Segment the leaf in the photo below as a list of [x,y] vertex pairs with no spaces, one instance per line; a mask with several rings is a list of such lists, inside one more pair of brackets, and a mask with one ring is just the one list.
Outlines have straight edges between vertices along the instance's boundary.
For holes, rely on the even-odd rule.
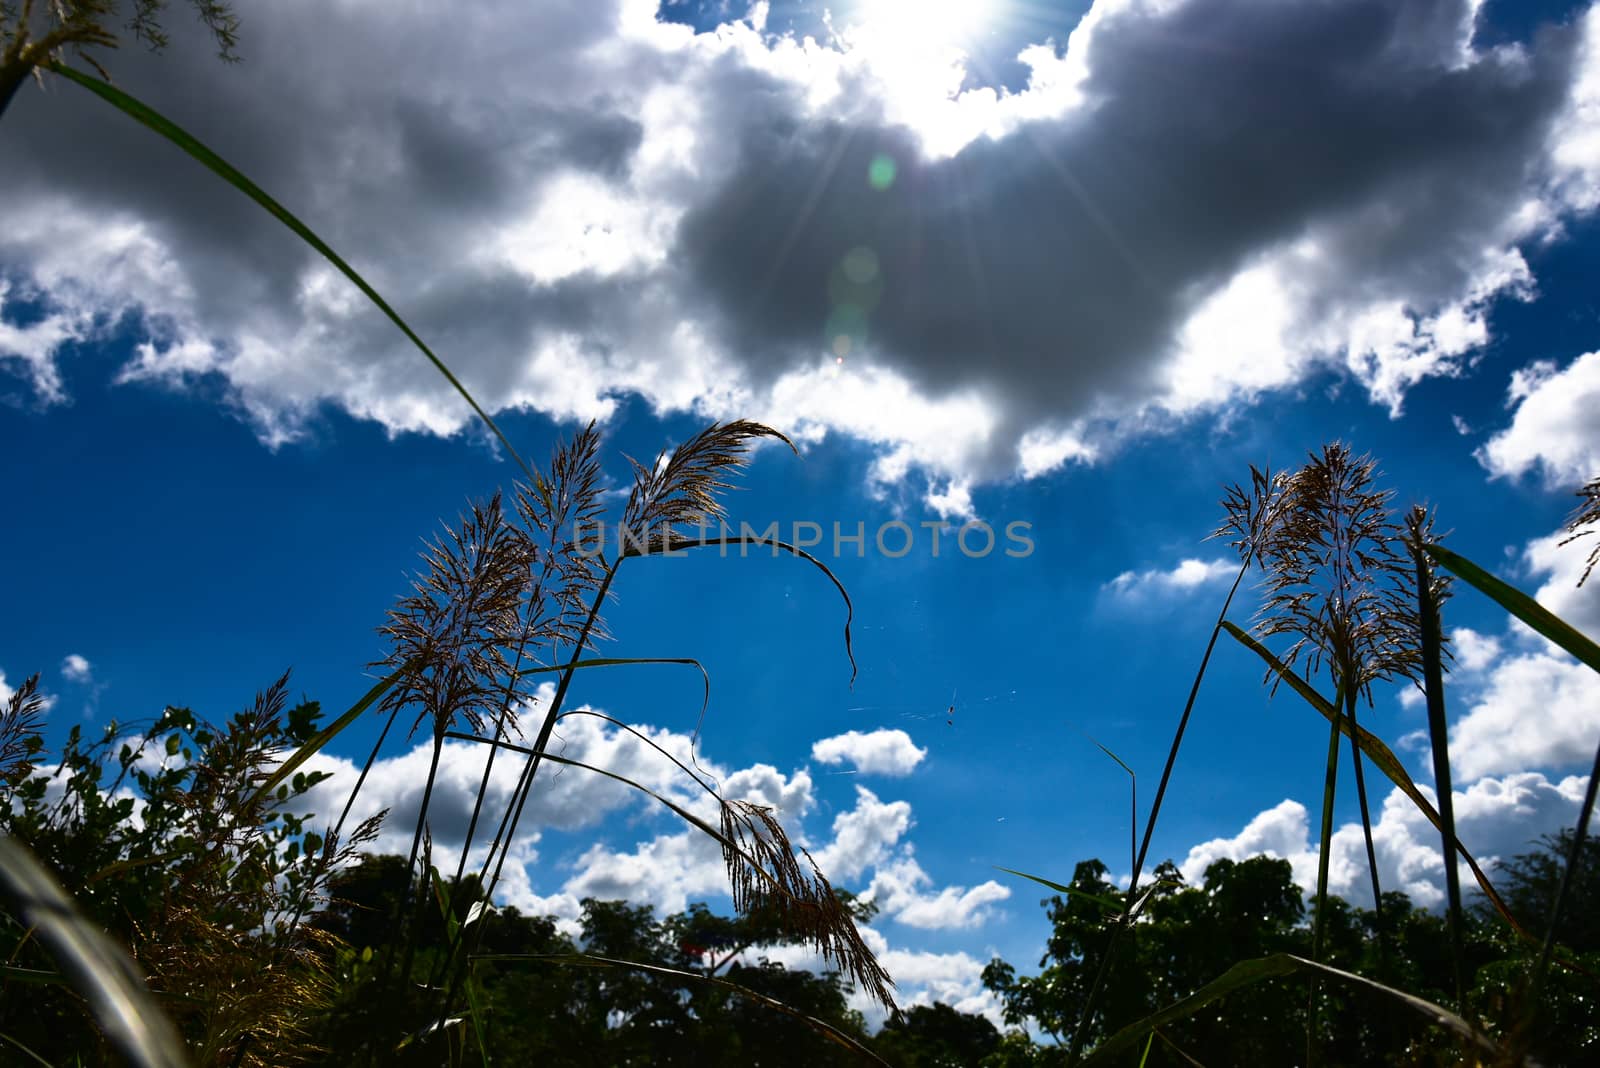
[[1499,1049],[1491,1039],[1455,1014],[1426,1000],[1347,971],[1292,955],[1280,953],[1237,963],[1220,977],[1175,1003],[1123,1028],[1096,1047],[1085,1063],[1092,1064],[1109,1060],[1113,1055],[1131,1047],[1151,1031],[1188,1018],[1212,1002],[1258,982],[1304,971],[1387,997],[1400,1006],[1424,1017],[1431,1025],[1445,1028],[1495,1056],[1490,1063],[1498,1063]]
[[[1357,724],[1356,740],[1362,751],[1423,813],[1435,829],[1443,833],[1442,820],[1432,803],[1423,795],[1398,759],[1384,742]],[[1223,627],[1243,645],[1257,654],[1275,672],[1314,708],[1332,722],[1336,717],[1332,705],[1260,643],[1231,622],[1225,621]],[[1527,938],[1533,937],[1512,914],[1466,847],[1457,839],[1456,843],[1460,856],[1469,866],[1480,888],[1501,917],[1518,933]],[[1351,728],[1350,721],[1341,718],[1341,731],[1348,736]]]
[[993,866],[998,870],[1036,882],[1059,893],[1075,896],[1093,902],[1114,913],[1120,913],[1124,907],[1121,902],[1098,895],[1093,894],[1034,875],[1000,866]]
[[[413,665],[407,664],[378,682],[350,709],[298,749],[265,780],[248,803],[252,808],[294,773],[302,764],[353,723],[376,701],[396,683]],[[287,796],[287,790],[280,792],[280,800]]]
[[1422,547],[1435,561],[1498,603],[1515,617],[1589,667],[1600,673],[1600,646],[1539,604],[1531,597],[1501,580],[1465,558],[1439,545],[1430,543]]

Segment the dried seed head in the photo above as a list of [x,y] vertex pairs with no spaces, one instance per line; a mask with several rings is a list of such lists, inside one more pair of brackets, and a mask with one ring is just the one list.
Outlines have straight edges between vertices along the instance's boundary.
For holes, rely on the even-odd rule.
[[[1595,527],[1600,527],[1600,477],[1599,475],[1575,493],[1582,500],[1567,523],[1567,536],[1559,543],[1563,546],[1580,538],[1596,534]],[[1576,584],[1579,588],[1586,582],[1596,565],[1600,563],[1600,542],[1591,549],[1582,575]]]
[[40,675],[34,674],[19,685],[0,708],[0,784],[13,787],[19,784],[32,773],[34,766],[32,759],[39,749],[39,735],[44,723],[45,699],[38,689]]
[[[529,646],[548,650],[542,661],[554,665],[562,647],[568,659],[575,652],[607,567],[603,552],[586,551],[578,542],[583,529],[594,529],[602,509],[602,472],[599,456],[600,437],[593,421],[571,441],[557,446],[552,457],[548,476],[541,476],[537,485],[517,484],[514,504],[528,541],[532,576],[524,617]],[[589,642],[605,639],[607,632],[597,613],[586,637]]]
[[681,527],[702,527],[721,520],[725,514],[717,493],[732,486],[722,478],[746,463],[750,441],[766,437],[775,438],[794,448],[793,444],[783,433],[759,423],[741,420],[725,424],[714,424],[674,449],[669,457],[664,451],[650,469],[630,458],[636,478],[624,512],[624,531],[640,551],[659,551]]
[[747,801],[721,801],[724,860],[736,911],[743,916],[758,914],[777,916],[783,929],[818,949],[825,959],[839,966],[856,983],[895,1016],[900,1013],[892,995],[892,980],[859,935],[850,913],[806,851],[800,850],[810,873],[803,870],[792,845],[770,809]]
[[[1375,486],[1375,462],[1366,456],[1355,457],[1347,446],[1335,441],[1285,481],[1273,495],[1279,497],[1267,512],[1270,521],[1252,528],[1260,533],[1252,545],[1267,574],[1263,584],[1267,597],[1255,624],[1260,636],[1291,635],[1296,639],[1282,659],[1291,667],[1300,662],[1308,679],[1326,663],[1338,688],[1368,695],[1374,680],[1417,677],[1421,662],[1420,634],[1415,593],[1415,570],[1401,552],[1402,532],[1388,510],[1392,494]],[[1275,690],[1278,676],[1268,673]]]
[[1269,469],[1259,469],[1252,465],[1249,490],[1237,484],[1228,488],[1221,503],[1224,509],[1224,520],[1208,537],[1213,538],[1227,538],[1242,561],[1255,558],[1275,528],[1288,479],[1284,473],[1273,475]]
[[521,632],[520,612],[528,578],[528,539],[506,521],[498,493],[487,504],[475,503],[458,527],[434,543],[424,555],[427,570],[415,581],[413,594],[401,600],[380,632],[392,640],[391,652],[380,664],[389,671],[404,668],[405,673],[379,706],[385,710],[414,705],[419,709],[411,731],[425,718],[432,718],[436,734],[445,732],[459,716],[477,733],[487,718],[498,714],[515,679],[507,654]]

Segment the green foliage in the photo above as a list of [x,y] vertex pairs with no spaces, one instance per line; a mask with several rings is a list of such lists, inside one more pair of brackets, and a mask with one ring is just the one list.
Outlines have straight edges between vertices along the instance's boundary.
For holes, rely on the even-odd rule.
[[1001,1034],[986,1018],[963,1013],[943,1003],[912,1006],[901,1019],[888,1021],[873,1042],[875,1050],[892,1064],[913,1068],[963,1068],[980,1063],[1001,1048]]
[[[330,868],[376,832],[375,821],[357,830],[346,847],[312,829],[298,801],[326,775],[300,773],[269,797],[257,797],[255,786],[284,751],[314,734],[319,709],[308,702],[286,712],[287,674],[257,698],[252,707],[220,725],[207,724],[187,708],[169,708],[142,732],[125,735],[114,722],[90,742],[75,725],[62,746],[59,766],[12,777],[0,791],[0,831],[26,844],[66,887],[89,917],[127,946],[201,1064],[285,1064],[303,1060],[315,1051],[305,1032],[305,1012],[326,1001],[330,985],[322,940],[312,932],[291,931],[291,917],[317,903]],[[98,1061],[104,1052],[80,1005],[58,987],[29,990],[12,985],[0,993],[7,1034],[48,1059]],[[0,949],[13,964],[54,973],[55,967],[14,916],[0,920]]]
[[[509,1064],[588,1065],[821,1065],[858,1063],[847,1051],[798,1020],[722,986],[694,981],[716,975],[865,1042],[864,1021],[846,1005],[846,987],[838,974],[792,970],[766,959],[741,964],[745,952],[784,943],[783,928],[773,916],[719,917],[700,904],[660,920],[648,906],[585,900],[578,931],[568,935],[549,918],[524,916],[511,906],[481,914],[482,940],[470,978],[477,1019],[444,1031],[457,1059]],[[465,922],[482,896],[473,876],[438,889],[445,908],[417,930],[412,974],[381,1003],[372,995],[379,980],[371,963],[391,937],[387,919],[400,905],[408,879],[401,857],[365,857],[332,881],[332,904],[312,922],[347,946],[339,952],[339,1003],[320,1028],[334,1062],[355,1062],[399,1024],[419,1036],[435,1022],[435,1005],[424,989],[446,956],[452,922]],[[419,1038],[398,1055],[399,1063],[437,1064],[443,1042],[436,1032]],[[661,971],[597,966],[597,958],[657,966]]]
[[[1173,1005],[1221,977],[1235,962],[1309,953],[1312,937],[1302,896],[1286,861],[1260,856],[1241,862],[1218,860],[1207,869],[1202,885],[1187,888],[1169,863],[1157,870],[1162,880],[1139,921],[1131,926],[1100,994],[1101,1011],[1084,1045],[1090,1050],[1127,1025]],[[1542,993],[1539,1017],[1550,1024],[1533,1034],[1526,1028],[1528,975],[1536,948],[1513,934],[1485,903],[1467,917],[1464,968],[1468,978],[1466,1017],[1492,1036],[1546,1064],[1590,1063],[1600,1051],[1600,1023],[1592,1012],[1600,955],[1592,906],[1565,923],[1563,943],[1578,966],[1559,969]],[[1046,901],[1052,931],[1038,976],[1018,976],[1012,965],[997,959],[984,970],[984,984],[1001,997],[1009,1024],[1032,1023],[1059,1038],[1076,1023],[1114,929],[1107,914],[1086,895],[1114,893],[1103,863],[1088,860],[1078,865],[1070,887],[1079,893]],[[1446,919],[1391,891],[1384,896],[1382,917],[1330,895],[1322,919],[1327,964],[1437,1004],[1453,997],[1452,946]],[[1184,1019],[1164,1025],[1146,1064],[1186,1064],[1185,1055],[1206,1064],[1292,1063],[1303,1056],[1310,1015],[1303,981],[1282,977],[1244,985]],[[1315,1010],[1318,1054],[1330,1064],[1450,1064],[1465,1054],[1461,1038],[1435,1029],[1369,985],[1321,983]],[[1550,910],[1571,832],[1562,832],[1501,869],[1506,901],[1532,924],[1541,924]],[[1592,903],[1600,892],[1600,850],[1591,846],[1576,889],[1575,906]],[[1013,1040],[1003,1063],[1028,1063]],[[1388,941],[1381,953],[1375,935],[1381,928]]]

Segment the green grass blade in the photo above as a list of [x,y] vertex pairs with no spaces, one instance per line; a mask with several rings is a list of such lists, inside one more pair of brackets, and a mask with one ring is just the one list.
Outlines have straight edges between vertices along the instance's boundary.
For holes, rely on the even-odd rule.
[[0,964],[0,978],[7,982],[16,982],[49,985],[71,985],[62,973],[7,964]]
[[50,1062],[14,1038],[0,1031],[0,1040],[9,1044],[31,1059],[31,1061],[47,1068],[53,1068]]
[[[1445,826],[1436,808],[1417,787],[1402,764],[1385,743],[1363,728],[1355,727],[1355,734],[1362,751],[1412,802],[1439,832],[1443,832]],[[1259,642],[1231,622],[1225,622],[1223,626],[1238,641],[1257,655],[1310,705],[1331,721],[1335,719],[1333,706]],[[1459,855],[1468,865],[1483,893],[1497,912],[1517,933],[1526,938],[1533,937],[1512,914],[1472,855],[1458,839],[1456,843]],[[1342,729],[1349,730],[1351,725],[1345,722]]]
[[[457,919],[451,906],[451,896],[436,866],[429,865],[428,874],[449,942],[454,945],[462,925]],[[489,1061],[482,1019],[482,1012],[470,975],[465,984],[465,992],[468,1004],[468,1013],[478,1047],[482,1064],[487,1068]],[[473,904],[466,923],[472,923],[472,912],[482,908],[482,902]],[[437,1027],[443,1027],[447,1015],[448,1005],[437,1023]]]
[[[585,769],[628,786],[654,799],[685,821],[725,846],[733,847],[732,843],[717,829],[676,803],[636,781],[613,771],[562,756],[554,753],[545,752],[539,755],[544,760],[563,765]],[[535,750],[502,740],[457,732],[445,732],[444,738],[475,742],[490,745],[529,756],[535,755]]]
[[1123,1028],[1096,1047],[1086,1064],[1106,1062],[1116,1054],[1133,1047],[1146,1033],[1190,1017],[1214,1001],[1259,982],[1303,972],[1388,998],[1397,1006],[1420,1016],[1432,1026],[1441,1027],[1470,1042],[1492,1056],[1489,1063],[1499,1063],[1500,1050],[1493,1040],[1450,1011],[1416,996],[1347,971],[1290,954],[1274,954],[1237,963],[1220,977],[1172,1005]]
[[[843,584],[831,570],[819,559],[803,549],[784,541],[753,536],[728,536],[724,537],[702,537],[698,538],[678,537],[671,539],[660,552],[667,553],[696,548],[723,547],[733,545],[758,545],[772,547],[789,553],[814,565],[830,580],[846,604],[847,616],[844,627],[844,645],[852,669],[850,680],[852,687],[858,671],[854,656],[851,635],[853,616],[853,604]],[[623,555],[655,555],[631,550]]]
[[[1338,749],[1344,718],[1338,712],[1336,695],[1335,712],[1330,724],[1323,796],[1319,824],[1319,850],[1312,945],[1313,959],[1322,958],[1327,918],[1328,888],[1337,775]],[[1319,990],[1314,978],[1308,986],[1307,1041],[1306,1063],[1313,1066],[1317,1061],[1315,1039],[1318,1028]],[[1381,901],[1375,901],[1375,909],[1381,909]]]
[[[1130,872],[1138,866],[1137,847],[1137,776],[1133,769],[1116,754],[1091,735],[1079,728],[1080,733],[1112,760],[1130,777],[1130,809],[1131,813],[1130,830]],[[1130,891],[1134,888],[1130,881]]]
[[189,1062],[186,1051],[173,1026],[152,997],[135,962],[93,922],[86,918],[56,880],[17,839],[0,835],[0,900],[24,926],[33,928],[74,990],[83,996],[108,1043],[125,1062],[143,1068],[179,1068]]
[[1075,896],[1095,903],[1115,914],[1120,914],[1123,910],[1123,902],[1113,899],[1085,892],[1044,878],[1001,866],[993,866],[998,870],[1033,881],[1061,894]]
[[532,483],[542,491],[544,483],[522,458],[492,419],[448,367],[421,339],[373,287],[325,242],[286,208],[217,154],[175,123],[130,95],[105,82],[56,61],[44,65],[50,70],[88,90],[170,141],[267,211],[314,249],[349,279],[423,354],[462,397]]
[[701,674],[704,686],[703,700],[694,735],[694,741],[698,739],[709,704],[711,685],[709,674],[701,662],[694,658],[668,658],[656,657],[634,658],[602,658],[584,659],[563,664],[518,671],[515,675],[517,679],[538,674],[561,673],[572,670],[599,667],[631,665],[682,665],[695,667]]
[[[1453,788],[1449,762],[1447,719],[1444,699],[1442,626],[1432,570],[1422,550],[1422,526],[1412,525],[1414,540],[1407,540],[1416,572],[1425,694],[1435,782],[1441,820],[1442,856],[1453,858],[1458,850],[1453,810]],[[1456,863],[1446,863],[1445,869],[1455,1000],[1458,1008],[1464,1006],[1465,970],[1461,897],[1458,869]]]
[[353,706],[338,719],[299,748],[270,775],[252,798],[250,804],[255,805],[287,779],[307,760],[321,750],[326,744],[356,721],[411,668],[407,665],[379,681]]
[[473,961],[536,961],[574,967],[615,968],[643,971],[675,978],[685,982],[715,986],[794,1018],[809,1028],[844,1047],[860,1057],[888,1068],[887,1062],[857,1040],[822,1020],[808,1015],[774,998],[723,978],[660,965],[628,961],[588,954],[482,954],[473,956]]
[[1435,561],[1498,603],[1515,617],[1595,671],[1600,672],[1600,646],[1539,604],[1531,597],[1496,577],[1460,555],[1435,544],[1427,544],[1424,549]]

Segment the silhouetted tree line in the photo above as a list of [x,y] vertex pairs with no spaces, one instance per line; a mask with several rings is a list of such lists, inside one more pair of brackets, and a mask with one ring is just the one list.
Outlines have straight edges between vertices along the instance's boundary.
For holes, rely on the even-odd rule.
[[[661,919],[645,906],[586,900],[575,938],[561,932],[552,918],[527,916],[508,906],[482,918],[481,961],[472,968],[478,1019],[453,1025],[471,1063],[480,1042],[493,1063],[572,1065],[820,1065],[861,1063],[861,1055],[794,1018],[709,979],[724,980],[828,1024],[894,1066],[1064,1065],[1065,1049],[1105,951],[1109,928],[1099,899],[1117,896],[1104,863],[1079,863],[1070,888],[1083,892],[1044,901],[1053,930],[1037,974],[1026,976],[998,958],[983,971],[984,986],[999,995],[1010,1030],[1003,1035],[989,1020],[940,1004],[915,1006],[871,1035],[839,975],[786,968],[760,952],[782,942],[782,931],[768,922],[715,916],[703,904]],[[1109,970],[1087,1046],[1196,990],[1241,960],[1279,952],[1311,955],[1308,909],[1286,861],[1262,857],[1211,864],[1200,884],[1189,886],[1170,862],[1155,873],[1161,884]],[[1534,1015],[1520,981],[1537,949],[1484,906],[1473,911],[1467,937],[1467,1016],[1500,1039],[1519,1026],[1535,1026],[1531,1049],[1541,1064],[1592,1064],[1600,1050],[1600,1016],[1593,1010],[1600,980],[1600,848],[1591,842],[1558,940],[1568,965],[1555,969]],[[1286,1064],[1304,1061],[1309,1001],[1306,981],[1283,980],[1248,987],[1157,1033],[1144,1064]],[[1443,918],[1397,892],[1385,894],[1382,913],[1331,899],[1326,962],[1456,1009],[1449,937]],[[392,994],[375,1003],[358,975],[365,946],[375,971],[392,928],[392,910],[405,878],[400,857],[369,857],[333,884],[337,902],[315,922],[347,944],[341,985],[348,993],[322,1039],[335,1054],[354,1055],[364,1011],[397,1012]],[[1316,1046],[1325,1065],[1462,1063],[1460,1042],[1380,994],[1321,984]],[[1502,867],[1497,879],[1507,904],[1529,932],[1543,932],[1571,836],[1568,830]],[[446,938],[444,919],[432,912],[420,932],[411,988],[420,991]],[[481,894],[471,876],[451,893],[451,908],[464,920]],[[578,963],[579,954],[657,966],[655,972]]]
[[[877,1059],[904,1067],[1057,1065],[1080,1024],[1087,1049],[1215,980],[1238,962],[1277,953],[1312,956],[1306,901],[1285,860],[1216,861],[1192,887],[1170,862],[1156,869],[1156,889],[1104,968],[1112,925],[1106,903],[1121,899],[1101,861],[1079,863],[1067,894],[1044,901],[1052,932],[1033,976],[997,958],[982,973],[1009,1027],[939,1004],[913,1006],[871,1034],[840,974],[789,968],[773,959],[788,937],[777,915],[718,916],[699,903],[667,917],[628,903],[585,900],[574,932],[548,917],[486,907],[477,878],[409,880],[404,858],[356,853],[375,825],[334,846],[293,809],[322,776],[300,773],[267,796],[255,787],[259,769],[317,732],[317,707],[310,701],[284,713],[280,684],[221,729],[173,708],[131,745],[111,725],[95,740],[70,731],[58,769],[39,768],[42,708],[31,679],[7,702],[8,743],[0,747],[0,831],[28,846],[91,921],[124,945],[200,1065],[391,1064],[822,1066]],[[1572,841],[1568,830],[1499,868],[1495,882],[1524,935],[1481,903],[1469,915],[1459,1004],[1449,933],[1443,918],[1396,893],[1384,894],[1381,913],[1330,898],[1324,961],[1448,1008],[1548,1065],[1600,1063],[1600,846],[1586,841],[1556,939],[1556,966],[1537,993],[1527,983]],[[1148,1065],[1305,1063],[1308,1032],[1320,1063],[1331,1065],[1468,1063],[1457,1039],[1369,988],[1291,978],[1252,984],[1157,1028],[1140,1054]],[[0,1063],[116,1064],[59,964],[12,913],[0,909]],[[860,922],[872,920],[872,905],[845,899]],[[1097,1009],[1085,1023],[1083,1008],[1100,981]]]

